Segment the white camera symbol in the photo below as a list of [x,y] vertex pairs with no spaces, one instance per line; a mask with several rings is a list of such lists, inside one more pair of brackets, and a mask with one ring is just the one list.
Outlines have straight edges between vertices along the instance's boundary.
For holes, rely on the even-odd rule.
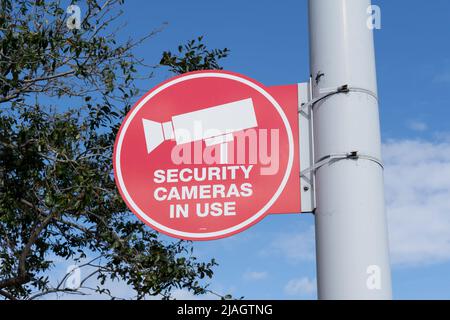
[[[166,140],[175,140],[177,145],[203,140],[207,146],[211,146],[219,144],[223,145],[233,140],[233,133],[247,129],[257,127],[257,122],[252,98],[245,99],[196,111],[179,115],[173,116],[170,121],[162,123],[146,119],[142,119],[143,123],[147,152],[150,153]],[[195,128],[200,124],[202,131]]]

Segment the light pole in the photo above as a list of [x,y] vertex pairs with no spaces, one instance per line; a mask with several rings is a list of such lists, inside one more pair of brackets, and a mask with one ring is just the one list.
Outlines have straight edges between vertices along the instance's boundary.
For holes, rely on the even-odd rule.
[[313,112],[316,201],[317,206],[315,218],[318,292],[319,299],[391,299],[391,281],[383,185],[383,170],[381,161],[379,120],[373,34],[367,25],[369,0],[309,0],[310,63],[314,104]]

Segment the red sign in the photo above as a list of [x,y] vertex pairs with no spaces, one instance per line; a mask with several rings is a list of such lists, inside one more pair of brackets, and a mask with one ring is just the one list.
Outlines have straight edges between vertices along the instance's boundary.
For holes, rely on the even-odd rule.
[[123,198],[129,207],[141,220],[154,229],[174,237],[193,240],[208,240],[226,237],[244,230],[259,221],[268,213],[300,213],[297,97],[296,86],[266,88],[253,80],[238,74],[221,71],[200,71],[186,74],[170,79],[148,92],[130,111],[119,130],[114,151],[114,167],[116,183]]

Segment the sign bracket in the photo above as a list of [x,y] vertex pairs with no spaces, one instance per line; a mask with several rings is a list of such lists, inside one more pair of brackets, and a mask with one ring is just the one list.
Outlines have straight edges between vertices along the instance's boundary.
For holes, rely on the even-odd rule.
[[347,85],[343,85],[334,89],[329,89],[321,90],[323,94],[313,100],[312,95],[312,77],[309,82],[298,84],[298,93],[299,105],[298,110],[299,116],[300,140],[300,165],[301,207],[302,213],[314,212],[316,207],[315,194],[315,173],[317,169],[330,162],[346,159],[365,159],[376,163],[383,168],[383,164],[381,160],[373,156],[362,154],[358,151],[353,151],[344,153],[328,155],[316,162],[314,158],[313,113],[314,106],[322,100],[336,94],[346,94],[350,92],[361,92],[369,95],[378,100],[377,95],[373,92],[364,88],[354,87]]
[[313,213],[315,209],[315,204],[314,179],[315,181],[314,171],[308,170],[310,168],[314,166],[314,155],[313,132],[313,116],[312,103],[311,78],[309,82],[298,84],[299,128],[299,142],[300,164],[300,184],[301,206],[301,213]]

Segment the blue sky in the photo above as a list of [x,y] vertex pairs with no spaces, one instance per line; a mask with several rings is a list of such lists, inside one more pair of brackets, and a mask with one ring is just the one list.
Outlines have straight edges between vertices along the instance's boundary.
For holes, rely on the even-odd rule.
[[[450,0],[418,1],[379,1],[372,2],[380,6],[382,15],[381,30],[375,30],[377,62],[384,158],[386,165],[386,188],[393,271],[394,299],[450,299],[450,62]],[[260,1],[215,1],[207,0],[185,1],[147,1],[127,0],[124,8],[127,24],[120,35],[138,37],[169,22],[162,32],[141,46],[136,52],[149,64],[158,64],[162,51],[176,49],[177,45],[203,34],[209,48],[231,48],[231,55],[221,63],[225,69],[245,74],[267,85],[293,84],[307,80],[309,73],[308,50],[307,5],[305,0]],[[268,217],[252,228],[231,238],[209,242],[195,243],[196,254],[203,259],[215,257],[220,264],[211,283],[211,289],[221,293],[229,293],[249,299],[316,299],[313,217],[309,215],[278,215]],[[163,68],[158,68],[154,78],[139,86],[149,89],[171,75]],[[177,297],[190,297],[186,292],[177,292]]]

